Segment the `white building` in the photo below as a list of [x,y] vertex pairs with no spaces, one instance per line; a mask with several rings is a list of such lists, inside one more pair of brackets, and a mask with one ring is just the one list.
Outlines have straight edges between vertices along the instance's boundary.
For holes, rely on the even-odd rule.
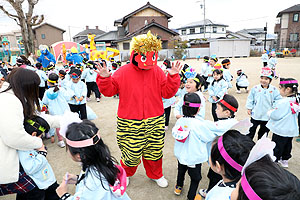
[[204,20],[191,23],[177,29],[179,32],[181,39],[190,41],[192,40],[206,38],[215,38],[226,37],[226,27],[228,27],[228,25],[213,23],[211,20],[208,19]]

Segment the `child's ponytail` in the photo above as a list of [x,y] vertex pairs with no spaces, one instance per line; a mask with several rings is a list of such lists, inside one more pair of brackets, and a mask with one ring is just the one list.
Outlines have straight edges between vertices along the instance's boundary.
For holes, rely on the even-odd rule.
[[57,74],[53,73],[49,74],[48,78],[48,82],[52,83],[53,85],[54,83],[54,87],[55,87],[53,91],[56,92],[59,90],[58,83],[59,76]]

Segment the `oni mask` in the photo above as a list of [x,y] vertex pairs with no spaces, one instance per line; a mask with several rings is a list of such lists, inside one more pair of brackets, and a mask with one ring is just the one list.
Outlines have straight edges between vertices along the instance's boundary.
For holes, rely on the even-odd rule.
[[[157,65],[158,53],[153,51],[151,52],[146,52],[146,54],[140,53],[134,57],[135,61],[138,63],[138,67],[141,69],[151,69],[155,66]],[[133,51],[132,53],[134,53]]]

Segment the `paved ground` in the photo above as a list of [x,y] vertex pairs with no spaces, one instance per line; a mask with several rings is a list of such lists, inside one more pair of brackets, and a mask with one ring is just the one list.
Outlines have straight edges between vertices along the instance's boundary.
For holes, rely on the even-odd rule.
[[[186,179],[186,184],[180,197],[174,195],[173,191],[176,179],[177,169],[177,162],[173,152],[174,139],[172,138],[170,129],[175,125],[175,118],[173,114],[171,116],[169,129],[166,134],[163,163],[164,175],[169,181],[169,187],[162,189],[158,187],[155,183],[147,178],[145,174],[145,171],[142,165],[138,168],[137,173],[132,177],[127,191],[129,196],[134,200],[160,200],[171,199],[177,200],[186,199],[187,192],[189,184],[189,178],[187,174]],[[99,117],[98,119],[94,120],[101,132],[101,135],[104,141],[109,147],[113,156],[120,160],[120,152],[117,145],[116,138],[116,114],[118,103],[118,99],[112,98],[102,98],[101,102],[97,103],[94,98],[88,105],[95,111]],[[49,140],[46,140],[45,143],[48,148],[48,159],[54,170],[58,182],[61,182],[63,175],[67,172],[76,174],[80,172],[80,167],[78,163],[73,162],[64,149],[59,148],[56,144],[51,144]],[[240,68],[248,75],[251,87],[259,83],[259,76],[261,65],[260,58],[238,58],[234,59],[231,59],[232,67],[230,70],[235,79],[236,76],[236,70]],[[282,77],[293,77],[300,80],[300,58],[280,58],[278,61],[278,71]],[[300,179],[299,156],[300,158],[300,144],[294,141],[292,152],[293,156],[290,160],[288,170],[295,174]],[[240,107],[236,116],[238,120],[244,119],[247,117],[245,105],[246,99],[248,94],[244,93],[240,94],[235,94],[235,88],[228,90],[228,93],[234,95],[239,101]],[[208,185],[208,180],[206,176],[208,170],[208,166],[205,162],[202,169],[202,176],[203,178],[200,183],[199,188],[204,188]],[[184,62],[189,64],[200,71],[201,63],[203,61],[192,60],[188,60]],[[206,112],[206,118],[211,120],[211,107],[210,103],[207,103]],[[1,197],[0,200],[8,200],[15,199],[14,195]],[[271,84],[278,86],[279,80],[274,80]],[[70,192],[73,193],[75,188],[70,186]],[[207,93],[204,94],[207,98]]]

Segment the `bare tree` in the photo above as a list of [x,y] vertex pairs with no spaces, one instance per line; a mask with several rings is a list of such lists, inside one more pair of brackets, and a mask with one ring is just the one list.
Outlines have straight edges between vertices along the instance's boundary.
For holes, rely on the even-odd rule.
[[35,50],[35,39],[33,31],[33,27],[38,25],[42,23],[44,19],[44,15],[33,15],[33,11],[35,6],[39,1],[40,0],[27,0],[28,4],[28,9],[26,14],[24,10],[23,9],[22,4],[23,4],[25,0],[6,0],[4,1],[8,2],[13,9],[14,11],[13,13],[8,11],[8,9],[4,7],[4,2],[0,3],[0,10],[1,10],[9,17],[16,21],[17,24],[21,27],[21,31],[25,50],[25,54],[28,55],[32,52],[32,54]]

